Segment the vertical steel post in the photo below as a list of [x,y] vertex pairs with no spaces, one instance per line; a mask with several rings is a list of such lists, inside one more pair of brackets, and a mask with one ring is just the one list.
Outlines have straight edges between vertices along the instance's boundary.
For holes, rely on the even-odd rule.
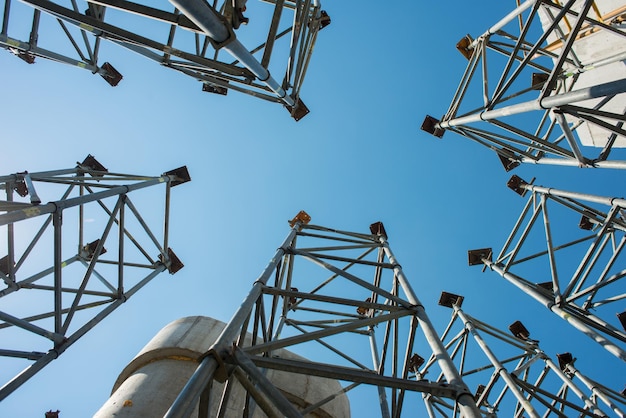
[[57,210],[56,212],[52,213],[54,233],[54,253],[53,257],[54,261],[54,329],[55,333],[62,334],[62,269],[63,265],[62,254],[62,210]]
[[5,36],[7,35],[9,19],[9,15],[11,3],[11,0],[5,0],[4,12],[3,17],[2,28],[0,32],[1,35]]
[[415,305],[416,315],[422,327],[423,332],[434,355],[438,359],[437,361],[449,384],[458,388],[460,394],[457,401],[464,416],[469,417],[481,417],[481,414],[469,390],[463,381],[458,371],[452,361],[426,313],[424,307],[414,292],[390,248],[386,239],[383,235],[379,235],[378,238],[382,245],[386,255],[393,267],[393,269],[404,292],[411,303]]
[[[375,370],[380,372],[380,361],[373,327],[369,327],[369,338],[371,349],[373,364]],[[384,418],[390,418],[389,407],[384,387],[377,387],[379,397],[379,401],[381,412],[381,416]]]
[[[10,282],[6,284],[14,288],[15,284],[15,242],[14,225],[11,223],[7,225],[7,247],[8,251],[7,258],[7,270],[6,274],[8,277],[9,281]],[[6,183],[6,188],[7,202],[13,202],[13,190],[14,184],[12,181]]]
[[[79,254],[83,251],[84,241],[84,207],[82,204],[78,206],[79,213],[78,222],[78,243],[77,254]],[[85,188],[83,184],[83,180],[80,178],[79,193],[80,197],[84,196]]]
[[126,195],[121,195],[120,198],[119,214],[118,229],[118,282],[117,297],[121,299],[124,293],[124,260],[125,216],[126,199]]
[[169,226],[170,204],[171,186],[171,182],[166,183],[165,198],[165,212],[164,223],[163,246],[163,250],[166,255],[169,247]]

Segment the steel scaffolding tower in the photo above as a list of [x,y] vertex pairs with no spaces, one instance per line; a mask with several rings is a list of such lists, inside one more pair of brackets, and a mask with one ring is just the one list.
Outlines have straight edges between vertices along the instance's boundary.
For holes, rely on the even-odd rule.
[[[0,389],[0,401],[53,360],[160,273],[167,269],[172,275],[184,266],[169,247],[170,188],[190,180],[185,166],[156,177],[111,173],[91,155],[74,168],[34,173],[24,172],[0,177],[0,186],[6,194],[6,200],[0,201],[0,232],[6,237],[0,246],[0,275],[5,285],[0,291],[2,306],[0,317],[2,380],[10,379]],[[143,217],[139,210],[142,204],[135,204],[130,198],[145,193],[144,189],[159,185],[165,186],[165,200],[161,205],[164,216],[159,215],[159,200],[143,196],[150,205]],[[25,362],[28,366],[11,378],[13,371],[23,367]],[[153,231],[160,231],[161,238]]]
[[626,200],[618,198],[608,198],[541,187],[527,183],[515,175],[508,183],[511,188],[521,195],[529,194],[528,200],[504,245],[494,260],[490,248],[469,251],[469,265],[482,264],[500,275],[622,360],[626,361],[626,312],[622,312],[626,296],[623,279],[626,275],[624,267],[625,254],[623,250],[626,243]]
[[495,151],[507,171],[522,163],[547,164],[626,169],[626,155],[616,149],[626,147],[626,132],[623,127],[626,108],[626,82],[624,61],[626,57],[626,32],[624,22],[626,8],[621,0],[594,1],[590,0],[526,0],[475,40],[466,35],[456,46],[468,60],[468,65],[446,113],[439,119],[427,115],[421,129],[441,138],[446,130],[452,131]]
[[[113,87],[122,80],[122,75],[111,63],[100,60],[103,39],[147,58],[165,67],[173,69],[200,81],[204,91],[224,95],[231,89],[284,105],[297,121],[309,112],[300,98],[300,93],[319,30],[330,23],[330,18],[321,8],[319,0],[296,1],[286,0],[264,1],[250,16],[251,21],[247,36],[253,38],[255,46],[248,49],[238,40],[234,30],[248,20],[234,4],[243,3],[244,10],[246,1],[170,0],[174,7],[164,0],[139,3],[122,0],[53,0],[26,0],[18,2],[7,0],[0,7],[3,17],[0,35],[0,46],[31,64],[39,57],[67,64],[99,74]],[[274,74],[283,78],[278,81],[274,79]]]
[[[244,414],[249,413],[253,405],[260,407],[270,416],[300,417],[315,410],[333,397],[314,405],[295,406],[265,378],[264,369],[330,378],[346,383],[343,393],[362,385],[373,390],[371,399],[378,399],[381,417],[400,417],[410,392],[427,393],[447,400],[467,417],[481,416],[473,399],[450,358],[388,244],[382,223],[371,224],[370,234],[341,231],[309,224],[310,217],[301,211],[291,222],[292,229],[261,274],[254,282],[251,290],[214,344],[207,351],[197,368],[168,411],[166,417],[186,417],[199,405],[199,411],[207,410],[211,398],[221,399],[220,410],[227,407],[229,393],[228,388],[236,380],[246,388],[249,408]],[[419,365],[419,356],[412,354],[417,347],[422,351],[429,350],[437,360],[431,365],[442,375],[438,381],[412,378],[413,370]],[[300,360],[290,360],[273,356],[277,349],[287,349],[307,358]],[[217,394],[211,390],[213,380],[226,381],[223,393]],[[244,344],[246,334],[252,336],[250,344]]]
[[[475,388],[475,399],[484,416],[536,417],[545,416],[626,416],[626,397],[588,378],[575,368],[572,353],[558,354],[556,363],[539,347],[539,341],[530,338],[530,333],[520,321],[513,322],[506,332],[467,314],[461,308],[464,297],[443,292],[439,304],[454,309],[451,319],[441,339],[450,353],[466,383]],[[430,417],[445,416],[451,405],[431,395],[425,395]],[[428,375],[432,357],[418,372],[418,378]]]

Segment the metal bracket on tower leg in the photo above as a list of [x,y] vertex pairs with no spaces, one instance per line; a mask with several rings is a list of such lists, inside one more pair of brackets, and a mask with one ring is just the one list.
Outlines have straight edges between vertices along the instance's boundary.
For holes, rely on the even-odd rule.
[[525,196],[527,190],[523,187],[529,184],[520,177],[516,175],[513,175],[509,180],[507,183],[507,187],[514,191],[521,196]]
[[304,104],[300,98],[298,98],[296,105],[292,107],[288,106],[286,106],[286,107],[295,121],[299,121],[300,120],[310,112],[306,105]]
[[293,219],[289,221],[289,225],[293,228],[295,224],[299,222],[303,224],[308,224],[311,220],[311,218],[309,214],[302,210],[293,218]]
[[100,74],[108,84],[109,84],[113,87],[117,86],[122,79],[123,78],[122,74],[117,71],[110,63],[106,62],[102,65],[102,72]]
[[471,266],[483,264],[482,260],[485,259],[491,260],[492,254],[492,248],[482,248],[484,249],[468,250],[468,262],[469,266]]
[[102,165],[99,161],[97,161],[93,155],[89,154],[85,159],[84,159],[82,163],[77,162],[77,167],[81,170],[89,171],[89,174],[93,177],[103,177],[104,173],[108,173],[108,169]]
[[472,38],[469,34],[465,36],[456,44],[456,49],[469,61],[472,57],[474,53],[474,48],[470,48],[473,42]]
[[496,151],[499,159],[504,168],[506,172],[508,172],[512,170],[520,165],[520,164],[521,163],[511,156],[507,156],[505,150],[501,149],[501,150]]
[[175,176],[175,179],[171,180],[170,185],[174,187],[187,182],[191,181],[190,175],[186,166],[184,166],[165,172],[164,175]]
[[203,83],[202,87],[202,91],[215,94],[222,95],[226,96],[228,93],[228,89],[224,87],[208,83]]
[[159,254],[159,259],[167,268],[170,274],[175,274],[185,266],[182,262],[170,248],[168,248],[167,251],[168,256],[166,261],[162,254]]
[[440,122],[439,120],[429,115],[427,115],[424,120],[421,126],[421,129],[433,135],[438,138],[442,138],[446,130],[440,128],[437,126]]
[[35,62],[35,55],[27,51],[18,50],[14,50],[16,51],[14,52],[16,56],[24,61],[29,64],[34,64]]
[[463,296],[450,293],[443,291],[440,297],[440,298],[438,305],[451,308],[456,305],[456,306],[461,307],[461,306],[463,302],[464,298]]

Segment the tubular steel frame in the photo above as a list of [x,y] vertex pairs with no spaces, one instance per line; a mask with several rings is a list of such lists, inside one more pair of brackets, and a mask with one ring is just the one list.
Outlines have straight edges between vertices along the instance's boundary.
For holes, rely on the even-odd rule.
[[[583,74],[607,65],[618,63],[626,58],[626,33],[621,22],[626,9],[618,9],[600,16],[595,2],[591,0],[577,1],[527,0],[474,41],[468,34],[456,47],[470,60],[448,110],[440,120],[430,116],[426,117],[422,129],[440,138],[447,129],[496,151],[507,171],[522,163],[547,164],[626,169],[626,160],[622,157],[611,156],[616,139],[624,136],[626,78],[611,80],[594,79],[592,85],[577,83]],[[614,55],[584,63],[576,51],[575,43],[584,37],[598,36],[599,32],[615,44]],[[601,151],[589,146],[583,146],[575,134],[585,124],[600,127],[607,133],[607,139]],[[543,28],[539,20],[539,14],[553,23]]]
[[[522,195],[531,192],[528,201],[499,254],[492,260],[491,249],[481,249],[468,252],[470,264],[482,264],[497,273],[598,343],[621,360],[626,361],[626,332],[612,323],[619,323],[614,316],[610,319],[609,308],[618,309],[626,297],[623,285],[625,275],[623,250],[626,243],[626,199],[608,198],[541,187],[526,183],[517,176],[513,176],[508,185]],[[619,317],[624,313],[612,311]]]
[[[223,396],[211,392],[211,382],[217,378],[229,382],[236,378],[247,390],[247,396],[266,411],[270,404],[281,416],[298,417],[314,410],[332,398],[300,409],[293,405],[264,377],[263,368],[335,379],[348,384],[340,392],[348,392],[360,384],[375,390],[373,398],[380,400],[381,417],[401,417],[406,392],[426,392],[450,400],[465,416],[478,417],[480,413],[467,389],[389,247],[382,223],[373,224],[369,234],[340,231],[308,224],[310,217],[302,211],[291,222],[292,230],[262,273],[255,281],[251,290],[218,339],[209,350],[167,413],[167,417],[187,417],[199,402],[199,411],[206,411],[209,399],[214,396],[223,400],[219,408],[226,408],[227,390]],[[416,343],[418,323],[426,341],[423,345],[433,352],[443,378],[438,382],[409,379],[411,354]],[[271,356],[276,349],[288,349],[304,356],[308,360],[288,360]],[[372,349],[370,358],[357,341],[359,337]],[[244,344],[246,335],[253,335],[250,344]],[[377,335],[376,330],[383,331],[383,335]]]
[[[248,50],[239,43],[232,26],[230,0],[207,2],[203,0],[174,0],[173,3],[199,3],[218,24],[219,33],[226,36],[216,40],[216,32],[209,33],[197,25],[195,16],[186,16],[166,1],[146,1],[142,4],[123,0],[24,0],[19,2],[4,0],[4,5],[0,4],[0,13],[3,17],[0,35],[0,47],[8,50],[29,63],[34,63],[37,56],[85,69],[101,76],[114,87],[123,77],[111,64],[100,59],[103,39],[126,48],[163,66],[178,71],[203,83],[203,91],[224,95],[231,89],[286,106],[297,121],[309,112],[299,97],[319,30],[330,22],[328,15],[322,10],[319,1],[285,0],[265,1],[273,10],[267,24],[267,33],[263,35],[264,19],[252,17],[252,23],[261,35],[256,41],[258,45]],[[272,59],[275,47],[284,45],[285,49],[278,58],[285,61],[280,63]],[[281,86],[271,82],[270,70],[283,78]],[[20,34],[30,29],[29,39],[21,38]],[[284,14],[291,15],[290,22],[286,23]],[[231,54],[220,54],[222,48]],[[253,54],[261,55],[259,60]]]
[[[453,315],[443,335],[442,339],[466,382],[471,382],[477,388],[474,397],[484,416],[538,417],[552,415],[563,417],[574,416],[607,416],[612,415],[625,417],[626,397],[586,377],[574,367],[574,359],[568,352],[558,356],[558,364],[541,350],[538,341],[531,339],[528,330],[518,321],[511,325],[508,333],[466,314],[461,308],[463,297],[444,293],[446,302],[440,304],[453,308]],[[430,417],[443,416],[450,405],[431,395],[426,395],[425,400],[429,406]],[[429,372],[429,367],[435,359],[431,358],[417,374],[417,378],[421,378]],[[576,376],[583,386],[578,386],[573,380]]]
[[[0,187],[6,194],[6,200],[0,202],[0,232],[6,236],[0,250],[6,254],[0,258],[0,277],[5,284],[1,290],[0,333],[3,337],[0,358],[5,365],[2,379],[10,378],[0,389],[1,401],[53,360],[160,273],[167,269],[172,275],[183,266],[168,245],[169,225],[170,188],[190,180],[185,167],[154,177],[109,173],[93,156],[89,156],[74,168],[34,173],[25,172],[0,177]],[[151,220],[143,217],[129,196],[140,190],[159,185],[165,186],[164,216],[156,226],[150,227]],[[29,365],[12,378],[6,375],[7,370],[17,370],[26,361]],[[40,195],[61,196],[56,200],[42,204]],[[52,267],[46,267],[44,253],[52,252]],[[161,240],[152,230],[163,230]],[[153,205],[149,214],[155,213]],[[51,341],[51,348],[44,351]]]

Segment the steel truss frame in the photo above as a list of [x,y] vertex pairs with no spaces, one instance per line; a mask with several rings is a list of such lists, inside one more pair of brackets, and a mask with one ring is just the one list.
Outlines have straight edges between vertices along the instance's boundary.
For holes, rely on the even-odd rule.
[[[441,138],[448,129],[496,152],[507,171],[523,163],[615,168],[626,169],[626,160],[621,155],[617,158],[611,155],[618,136],[624,137],[626,78],[610,79],[597,77],[580,82],[587,74],[612,64],[618,64],[626,58],[626,33],[621,22],[626,9],[616,9],[601,16],[594,0],[570,0],[563,2],[548,0],[527,0],[475,40],[468,36],[462,39],[457,47],[469,61],[449,108],[440,120],[427,115],[421,129]],[[603,36],[615,46],[607,57],[582,57],[575,43],[593,36]],[[596,130],[600,128],[607,138],[599,152],[595,147],[583,145],[577,135],[585,127]],[[552,23],[542,27],[539,17]]]
[[[540,349],[539,342],[530,338],[530,333],[521,322],[517,321],[510,326],[508,333],[473,317],[461,310],[463,297],[443,292],[440,304],[454,309],[451,319],[441,338],[467,384],[471,381],[477,388],[474,397],[484,416],[538,417],[552,415],[563,417],[574,416],[606,416],[613,415],[626,417],[626,397],[586,377],[574,367],[575,360],[569,352],[558,355],[558,364]],[[430,417],[445,415],[451,405],[431,395],[425,395]],[[418,373],[418,379],[427,374],[435,359],[431,358]],[[575,377],[581,384],[573,381]]]
[[[3,379],[10,378],[0,389],[1,401],[62,353],[160,273],[166,270],[173,274],[184,266],[169,247],[170,188],[190,180],[185,166],[156,177],[111,173],[90,155],[74,168],[34,173],[24,172],[0,177],[0,187],[6,194],[6,200],[0,201],[0,232],[6,237],[0,251],[7,254],[0,258],[0,277],[4,283],[0,296],[3,303],[0,313],[0,332],[3,336],[0,357],[5,365]],[[155,207],[150,206],[150,218],[143,217],[131,198],[142,189],[159,185],[165,186],[164,218],[150,228]],[[13,377],[6,376],[7,370],[18,370],[25,361],[29,365]],[[58,200],[42,203],[40,196],[56,196]],[[52,259],[52,266],[46,266],[45,259]],[[161,229],[162,239],[153,232]],[[43,252],[52,253],[52,257],[45,257]]]
[[[297,121],[309,111],[299,98],[319,30],[331,21],[317,0],[278,0],[265,2],[273,7],[273,14],[267,26],[267,32],[256,39],[258,45],[248,51],[237,39],[232,27],[230,0],[214,0],[210,4],[202,0],[173,0],[174,7],[164,1],[147,1],[143,4],[122,0],[20,0],[32,13],[32,17],[27,16],[22,5],[12,0],[5,0],[0,10],[3,17],[0,35],[0,47],[8,50],[29,63],[34,63],[37,57],[53,60],[100,74],[110,85],[117,86],[123,75],[108,62],[102,62],[100,55],[103,38],[168,68],[178,71],[203,83],[203,91],[224,95],[231,89],[286,106]],[[211,29],[204,26],[197,16],[181,14],[179,7],[187,3],[198,6],[215,21]],[[281,42],[288,45],[278,58],[286,60],[280,63],[272,59],[275,44],[282,46]],[[29,28],[22,26],[30,21],[30,34],[27,40],[20,38],[20,33]],[[281,84],[274,82],[269,70],[283,77]],[[281,25],[285,20],[285,14],[291,14],[291,23]],[[254,25],[260,27],[262,22],[253,18]],[[222,49],[230,54],[219,54]],[[253,54],[262,55],[259,60]]]
[[[624,312],[616,312],[618,320],[609,317],[609,308],[618,309],[625,299],[623,280],[625,276],[623,250],[626,243],[626,199],[603,197],[548,188],[529,184],[514,175],[508,186],[522,195],[531,194],[503,247],[493,261],[490,248],[469,251],[469,265],[482,264],[497,273],[601,345],[607,350],[622,360],[626,361],[626,331],[612,324],[619,321],[624,328],[626,322]],[[578,229],[571,227],[578,224]]]
[[[380,400],[381,415],[387,417],[401,417],[406,392],[426,392],[445,398],[456,405],[465,416],[480,416],[473,399],[451,361],[416,295],[390,249],[381,223],[372,224],[370,234],[341,231],[308,224],[310,217],[303,211],[291,221],[292,229],[216,342],[209,350],[167,413],[167,417],[187,417],[200,402],[199,411],[206,411],[211,398],[221,399],[220,408],[225,408],[228,400],[228,386],[237,379],[247,391],[247,404],[260,406],[268,416],[300,417],[315,410],[332,399],[327,399],[299,410],[264,377],[263,370],[270,369],[335,379],[348,384],[340,392],[347,392],[360,385],[377,389],[372,398]],[[439,383],[410,379],[412,351],[416,343],[418,323],[426,340],[423,346],[432,351],[438,360],[436,365],[444,376]],[[306,360],[287,360],[271,355],[278,349],[302,350],[295,353],[306,356]],[[224,394],[216,394],[211,390],[213,379],[226,380]],[[357,341],[359,337],[372,348],[369,355]],[[251,343],[245,343],[247,335],[252,335]],[[377,334],[376,329],[383,331],[383,336]]]

